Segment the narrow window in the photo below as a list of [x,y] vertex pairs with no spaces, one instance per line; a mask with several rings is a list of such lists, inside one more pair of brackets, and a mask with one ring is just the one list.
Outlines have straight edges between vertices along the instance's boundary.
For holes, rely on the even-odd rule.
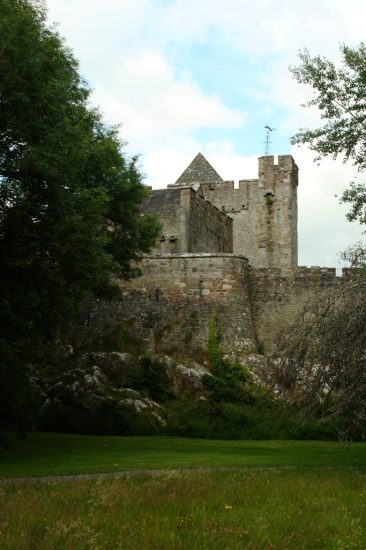
[[160,288],[156,288],[155,293],[155,299],[158,303],[160,299]]

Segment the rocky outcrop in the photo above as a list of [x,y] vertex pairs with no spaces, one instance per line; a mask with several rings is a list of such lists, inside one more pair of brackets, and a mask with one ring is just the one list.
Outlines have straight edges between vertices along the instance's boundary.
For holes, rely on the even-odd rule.
[[[208,369],[192,361],[187,365],[175,360],[168,356],[152,356],[147,359],[150,370],[144,371],[146,364],[146,358],[137,358],[127,353],[113,352],[89,352],[76,359],[74,355],[65,358],[64,366],[50,367],[46,376],[42,376],[42,390],[44,398],[40,423],[41,429],[65,431],[79,431],[83,433],[143,433],[147,425],[146,433],[154,433],[154,425],[157,429],[166,426],[164,404],[165,400],[180,396],[185,393],[194,394],[196,398],[204,398],[205,390],[201,379],[210,373]],[[144,372],[151,384],[141,385],[141,376]],[[165,380],[166,387],[158,387]],[[164,375],[163,380],[159,374],[159,369]],[[155,395],[158,388],[160,397]]]
[[[198,363],[191,361],[186,365],[166,355],[161,357],[157,356],[153,358],[159,363],[166,373],[171,383],[173,392],[177,395],[185,391],[195,392],[199,392],[203,390],[202,377],[205,375],[210,375],[210,371]],[[133,372],[136,368],[136,360],[129,353],[109,352],[93,352],[82,355],[81,364],[88,366],[96,365],[111,381],[118,384],[118,386],[124,386],[130,379]]]
[[168,356],[163,356],[160,360],[161,364],[165,370],[168,377],[171,383],[173,391],[177,395],[183,392],[189,391],[190,392],[202,392],[204,389],[202,382],[202,377],[205,375],[210,375],[210,371],[197,363],[191,362],[188,367]]
[[[126,354],[116,353],[92,353],[84,355],[81,359],[79,366],[70,368],[58,375],[54,374],[43,380],[42,389],[44,400],[41,411],[40,428],[64,431],[78,431],[86,433],[123,433],[133,431],[129,429],[129,424],[142,424],[139,429],[143,431],[143,424],[161,426],[165,426],[164,409],[156,402],[137,391],[127,387],[121,388],[115,382],[120,382],[132,366],[131,357]],[[89,366],[95,360],[98,364]]]
[[142,413],[151,415],[157,422],[159,424],[165,426],[166,422],[163,416],[164,412],[161,406],[157,403],[151,399],[142,396],[138,391],[127,388],[119,390],[121,395],[120,404],[126,407],[131,408],[134,412],[138,414]]
[[114,352],[93,352],[84,354],[80,360],[80,364],[85,367],[96,365],[111,381],[122,386],[131,374],[136,365],[136,361],[129,353]]

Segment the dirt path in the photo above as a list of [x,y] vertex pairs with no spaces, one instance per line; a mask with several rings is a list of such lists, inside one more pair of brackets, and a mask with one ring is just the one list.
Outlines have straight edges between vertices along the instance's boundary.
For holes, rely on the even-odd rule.
[[125,470],[117,472],[109,472],[89,473],[43,476],[24,477],[6,478],[0,479],[0,485],[9,484],[15,484],[38,483],[70,482],[83,480],[114,479],[128,479],[136,477],[151,477],[169,474],[173,474],[193,472],[202,472],[249,471],[258,471],[285,470],[294,469],[294,466],[266,466],[258,467],[245,466],[241,467],[214,467],[180,468],[145,469],[135,470]]

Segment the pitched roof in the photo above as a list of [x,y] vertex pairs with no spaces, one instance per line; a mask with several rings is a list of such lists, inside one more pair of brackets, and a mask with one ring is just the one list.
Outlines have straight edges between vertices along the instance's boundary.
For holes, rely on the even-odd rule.
[[197,155],[177,180],[175,184],[189,184],[195,182],[222,182],[223,180],[202,154],[198,153]]

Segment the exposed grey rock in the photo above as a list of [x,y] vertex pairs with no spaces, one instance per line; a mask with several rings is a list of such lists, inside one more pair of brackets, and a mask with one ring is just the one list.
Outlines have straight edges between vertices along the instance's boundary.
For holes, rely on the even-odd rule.
[[91,352],[83,355],[80,361],[80,365],[90,365],[92,364],[97,365],[110,380],[114,381],[118,380],[119,384],[123,384],[134,368],[134,361],[131,355],[127,353],[115,352]]
[[277,360],[273,358],[270,362],[264,355],[254,353],[247,356],[243,362],[242,361],[243,366],[247,367],[252,375],[254,381],[258,384],[266,386],[268,388],[273,390],[276,394],[280,393],[280,389],[276,383],[274,375],[273,370],[276,366]]
[[114,390],[118,396],[122,398],[126,398],[139,399],[141,396],[140,392],[137,391],[129,388],[122,388],[120,389],[116,389]]
[[212,375],[208,369],[197,363],[193,362],[188,366],[186,366],[168,356],[163,356],[160,361],[163,367],[164,367],[172,385],[173,391],[177,394],[183,391],[203,391],[204,389],[202,382],[202,377],[205,375]]
[[138,394],[138,398],[134,397],[127,398],[120,400],[120,403],[125,406],[132,408],[135,412],[140,413],[148,413],[155,418],[158,423],[162,425],[166,425],[166,421],[162,416],[162,408],[159,404],[152,400],[147,398],[142,397],[138,392],[133,392]]

